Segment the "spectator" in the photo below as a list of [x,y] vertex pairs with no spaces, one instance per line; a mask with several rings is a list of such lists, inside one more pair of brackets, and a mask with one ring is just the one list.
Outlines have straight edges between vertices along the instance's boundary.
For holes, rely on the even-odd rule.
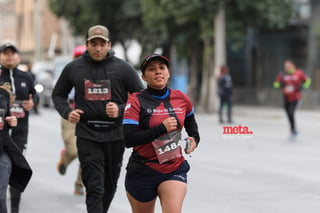
[[220,71],[220,73],[218,77],[218,93],[220,101],[219,114],[219,121],[221,124],[224,123],[223,114],[223,108],[226,107],[227,111],[227,120],[230,125],[232,122],[232,99],[231,101],[232,95],[232,87],[233,87],[231,74],[230,76],[229,71],[229,70],[227,66],[223,65],[225,66],[221,66]]

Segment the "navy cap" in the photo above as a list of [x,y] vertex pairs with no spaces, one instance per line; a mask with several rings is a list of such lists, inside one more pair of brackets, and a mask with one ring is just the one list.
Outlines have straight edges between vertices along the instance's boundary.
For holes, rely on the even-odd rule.
[[6,44],[1,45],[0,49],[0,53],[4,52],[7,48],[11,48],[14,52],[19,53],[19,51],[16,47],[16,46],[11,43],[4,43]]
[[167,66],[168,68],[169,66],[169,59],[164,56],[157,54],[154,54],[150,55],[144,58],[144,59],[141,64],[140,68],[143,74],[144,72],[144,71],[146,67],[151,61],[158,60],[164,62]]

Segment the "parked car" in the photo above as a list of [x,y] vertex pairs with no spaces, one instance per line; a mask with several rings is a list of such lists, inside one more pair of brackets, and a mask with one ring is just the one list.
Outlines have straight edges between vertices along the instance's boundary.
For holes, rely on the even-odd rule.
[[32,70],[36,77],[36,89],[39,94],[40,98],[40,102],[41,106],[45,107],[49,107],[53,106],[53,104],[51,98],[52,91],[54,86],[62,71],[66,64],[70,62],[73,59],[70,57],[57,57],[48,63],[49,62],[40,62],[34,65]]
[[59,77],[61,73],[64,68],[72,59],[71,57],[57,57],[52,61],[53,77],[51,92]]
[[35,88],[38,94],[39,98],[39,105],[41,106],[45,106],[45,107],[49,106],[50,102],[50,97],[48,97],[49,89],[51,82],[51,74],[52,70],[50,66],[50,63],[48,62],[42,61],[44,62],[38,62],[34,63],[31,70],[35,77]]

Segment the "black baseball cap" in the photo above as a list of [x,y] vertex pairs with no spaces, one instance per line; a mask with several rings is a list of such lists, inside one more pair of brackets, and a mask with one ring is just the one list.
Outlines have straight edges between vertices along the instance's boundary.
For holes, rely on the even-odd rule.
[[0,49],[0,53],[4,52],[7,48],[11,48],[14,52],[19,53],[19,51],[16,46],[11,43],[3,43],[5,44],[1,45]]
[[164,56],[157,54],[153,54],[151,55],[150,55],[144,58],[144,59],[141,64],[140,68],[142,73],[144,73],[144,71],[146,67],[151,61],[158,60],[164,62],[167,66],[168,68],[169,66],[169,61],[170,63],[169,59]]

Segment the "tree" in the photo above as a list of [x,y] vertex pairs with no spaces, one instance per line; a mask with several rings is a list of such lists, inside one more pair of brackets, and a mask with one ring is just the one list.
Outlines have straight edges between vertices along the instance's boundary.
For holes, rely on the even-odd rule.
[[[233,40],[234,48],[238,48],[242,44],[247,31],[248,27],[253,27],[257,29],[271,29],[284,27],[291,16],[291,0],[258,0],[254,1],[250,0],[174,0],[84,0],[70,1],[58,0],[49,0],[52,10],[60,17],[65,17],[76,34],[84,34],[89,26],[99,23],[108,26],[112,34],[112,38],[113,42],[119,42],[126,48],[129,40],[136,39],[142,46],[142,56],[149,54],[157,47],[162,47],[164,54],[169,55],[175,51],[178,59],[187,58],[190,69],[190,76],[189,89],[192,99],[204,104],[206,108],[211,108],[208,106],[208,90],[209,80],[213,73],[213,59],[214,54],[219,54],[213,52],[214,40],[214,18],[222,2],[225,6],[227,40]],[[198,88],[202,85],[202,91]]]
[[187,59],[190,68],[189,77],[189,94],[193,101],[198,102],[200,101],[201,90],[199,89],[199,85],[205,81],[201,82],[201,77],[206,78],[203,68],[204,61],[210,62],[210,60],[205,60],[202,58],[208,58],[208,54],[212,53],[212,45],[205,45],[208,43],[212,43],[212,35],[213,27],[212,22],[208,21],[212,19],[218,7],[218,0],[195,0],[191,1],[178,0],[174,1],[166,0],[144,0],[144,8],[143,12],[144,20],[144,25],[155,28],[155,26],[164,40],[163,43],[167,44],[166,48],[170,50],[165,51],[165,53],[177,51],[177,60]]
[[229,38],[235,41],[236,46],[241,44],[245,35],[247,32],[248,27],[258,28],[263,30],[270,29],[279,29],[283,28],[287,25],[289,20],[292,16],[292,0],[259,0],[255,1],[249,0],[227,0],[226,3],[227,29],[227,34]]
[[[173,45],[176,47],[179,57],[187,57],[190,64],[190,79],[191,91],[199,91],[199,85],[201,85],[201,97],[194,98],[197,100],[207,109],[211,108],[208,101],[210,94],[210,81],[214,70],[213,55],[218,53],[213,53],[214,39],[213,27],[214,25],[213,20],[217,13],[220,3],[225,5],[227,23],[226,28],[228,40],[233,40],[234,48],[239,48],[243,43],[248,27],[264,29],[271,29],[284,27],[291,16],[291,1],[287,0],[260,0],[256,1],[248,0],[196,0],[190,1],[178,0],[174,1],[166,0],[143,0],[145,7],[143,11],[144,24],[151,28],[156,26],[159,33],[167,44]],[[197,92],[193,92],[191,97],[197,96]],[[200,81],[197,77],[201,77]],[[195,54],[194,50],[198,51]]]
[[[119,42],[124,48],[126,50],[130,44],[130,40],[138,36],[142,26],[141,19],[141,11],[140,0],[121,0],[123,1],[116,0],[86,0],[68,1],[60,0],[49,0],[49,4],[52,11],[59,17],[64,17],[68,22],[70,27],[75,35],[85,35],[89,27],[98,24],[107,26],[110,31],[112,42],[115,43]],[[126,59],[127,55],[125,55]]]
[[320,16],[320,2],[316,0],[311,0],[312,9],[312,13],[313,15],[311,19],[311,23],[309,31],[309,36],[308,41],[309,39],[308,51],[308,55],[307,68],[306,72],[310,77],[314,79],[313,81],[316,82],[311,85],[315,88],[319,88],[317,82],[317,77],[320,78],[315,74],[319,72],[320,68],[319,57],[319,44],[320,28],[319,24]]

